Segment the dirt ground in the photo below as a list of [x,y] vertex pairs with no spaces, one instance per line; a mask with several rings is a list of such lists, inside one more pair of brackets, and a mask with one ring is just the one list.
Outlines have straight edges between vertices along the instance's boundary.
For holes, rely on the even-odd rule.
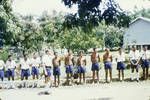
[[[87,84],[83,85],[65,86],[61,86],[57,88],[51,88],[47,89],[43,88],[39,88],[15,89],[0,89],[0,100],[135,100],[150,100],[150,80],[146,81],[134,82],[124,81],[126,82],[120,82],[116,81],[116,80],[111,83],[102,83],[106,80],[104,80],[105,77],[103,64],[101,63],[102,70],[101,68],[100,73],[100,78],[101,83],[97,84]],[[118,76],[117,75],[118,73],[116,69],[116,64],[114,61],[113,68],[113,78],[116,79],[117,79]],[[129,79],[130,77],[130,70],[125,70],[125,79]],[[39,95],[40,92],[46,91],[48,90],[51,94],[49,95]],[[65,76],[65,70],[63,66],[62,69],[61,78],[64,78]],[[87,76],[91,74],[91,67],[89,66],[87,68]],[[140,74],[142,71],[142,69],[140,69]],[[88,65],[91,65],[90,62]]]
[[46,91],[47,89],[25,89],[16,89],[4,90],[0,90],[0,96],[1,100],[150,100],[150,81],[142,81],[140,82],[116,82],[105,84],[90,84],[74,86],[61,86],[57,88],[50,88],[48,89],[51,94],[49,95],[38,95],[39,92]]

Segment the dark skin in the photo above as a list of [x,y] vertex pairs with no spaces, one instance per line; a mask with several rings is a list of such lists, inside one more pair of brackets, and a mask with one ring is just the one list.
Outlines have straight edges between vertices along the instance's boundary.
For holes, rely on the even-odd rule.
[[[45,74],[46,73],[46,69],[44,72],[45,75],[45,83],[47,83],[51,80],[50,76],[49,76]],[[48,51],[44,52],[47,54],[45,55],[50,55],[52,54]]]
[[[1,77],[1,81],[5,80],[3,79],[5,78]],[[3,68],[4,70],[4,67]]]
[[[97,58],[97,52],[95,48],[94,47],[93,52],[91,56],[91,60],[92,64],[95,63],[97,63],[100,59],[99,54]],[[92,70],[92,77],[93,83],[95,80],[95,76],[97,77],[97,81],[99,81],[99,71],[94,70],[93,72]],[[95,75],[95,74],[96,74],[97,75]]]
[[[57,54],[55,54],[55,57],[52,62],[53,62],[53,67],[57,67],[61,65],[61,61]],[[54,75],[54,82],[55,88],[57,86],[56,83],[56,81],[59,87],[60,81],[60,75]]]
[[[71,51],[69,49],[68,54],[65,58],[65,66],[72,65],[73,63],[73,59]],[[73,74],[71,73],[67,73],[67,81],[66,79],[68,86],[69,84],[69,78],[72,78],[73,76]]]
[[[131,68],[131,72],[134,73],[135,68],[137,73],[138,72],[138,68],[136,68],[139,63],[140,59],[138,59],[136,63],[133,63],[131,59],[130,61],[132,66]],[[135,52],[136,52],[136,48],[132,48],[132,51]]]
[[[149,67],[143,68],[145,67],[142,67],[143,71],[143,79],[146,80],[148,79],[149,71]],[[143,50],[145,53],[147,51],[147,47],[144,47]],[[148,58],[148,60],[149,60],[149,59]]]
[[[82,52],[80,52],[79,57],[77,61],[77,65],[80,66],[84,66],[85,65],[86,67],[86,59],[82,60],[83,56]],[[81,84],[82,77],[83,77],[83,81],[85,84],[85,73],[79,73],[79,83]]]
[[[121,79],[121,73],[122,75],[122,80],[124,80],[124,70],[120,70],[119,68],[118,73],[118,77],[120,81]],[[119,49],[119,55],[121,55],[123,51],[121,50],[123,49]]]
[[[28,76],[25,76],[20,78],[22,79],[20,80],[24,80],[24,77],[26,81],[27,79],[28,81]],[[27,61],[27,57],[24,57],[24,60]],[[20,64],[20,66],[21,66],[21,65]]]
[[[9,76],[8,79],[10,81],[12,77],[13,82],[14,80],[14,76]],[[12,61],[12,56],[8,57],[8,60],[11,61]]]
[[[37,79],[39,79],[39,75],[32,75],[32,76],[34,80],[36,76]],[[33,59],[34,59],[38,58],[34,55]],[[40,65],[39,64],[39,66],[40,66]]]
[[[103,56],[103,61],[106,62],[104,61],[108,61],[112,62],[112,55],[110,53],[109,49],[107,49],[106,48],[105,53]],[[108,72],[110,76],[110,81],[112,81],[112,69],[105,69],[105,78],[107,83],[108,81]]]

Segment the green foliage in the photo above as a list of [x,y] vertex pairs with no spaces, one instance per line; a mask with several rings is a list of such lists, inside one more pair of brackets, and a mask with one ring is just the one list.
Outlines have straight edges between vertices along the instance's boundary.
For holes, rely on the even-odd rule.
[[127,27],[129,26],[130,18],[126,12],[122,10],[115,0],[82,0],[62,0],[65,6],[69,7],[70,8],[74,5],[76,5],[78,10],[77,11],[75,14],[71,13],[67,14],[65,18],[64,24],[67,28],[78,27],[82,27],[87,33],[87,31],[91,31],[94,27],[99,25],[100,22],[105,21],[105,24],[108,25],[114,25],[120,27]]
[[130,16],[132,19],[133,20],[139,17],[145,17],[150,18],[150,8],[146,9],[144,8],[140,10],[138,10],[135,6],[134,12],[130,14]]
[[0,38],[1,46],[2,46],[4,41],[2,41],[6,39],[6,37],[5,36],[7,28],[8,20],[11,19],[12,14],[11,13],[12,10],[11,5],[11,0],[1,0],[0,3]]
[[123,35],[124,31],[123,30],[113,26],[109,26],[106,28],[105,39],[105,46],[109,48],[117,47],[121,47],[123,44]]
[[[52,15],[48,15],[45,11],[43,14],[38,20],[35,20],[34,16],[16,16],[18,15],[12,13],[11,10],[11,6],[9,0],[2,0],[4,5],[0,5],[0,29],[3,31],[4,35],[4,41],[5,45],[9,45],[18,48],[16,49],[20,49],[24,52],[25,51],[29,52],[38,51],[42,48],[43,44],[45,44],[54,48],[60,47],[63,48],[63,47],[72,49],[74,51],[82,50],[86,51],[91,48],[96,47],[100,48],[109,47],[111,48],[121,46],[122,42],[123,32],[121,28],[122,25],[128,24],[128,20],[129,20],[125,13],[122,13],[117,16],[118,20],[117,25],[121,27],[118,28],[118,27],[111,24],[107,24],[108,19],[104,21],[99,20],[95,20],[95,18],[90,17],[88,22],[86,22],[86,19],[82,20],[81,19],[83,18],[77,20],[68,18],[68,20],[66,20],[68,16],[65,16],[61,13],[57,13],[55,12],[54,11]],[[80,14],[82,18],[82,14],[88,13],[88,9],[84,9],[87,11],[84,13],[80,13]],[[92,25],[96,23],[96,27]],[[81,7],[80,12],[82,12],[82,8]],[[107,15],[108,11],[104,13]],[[108,12],[111,9],[109,8]],[[111,17],[113,16],[108,16]],[[121,19],[123,18],[124,20]],[[126,20],[125,22],[123,21]],[[67,28],[70,27],[72,28]]]
[[7,48],[4,48],[0,53],[0,59],[3,59],[1,60],[6,61],[8,57],[9,53]]
[[61,47],[65,47],[71,49],[75,51],[82,50],[86,51],[90,48],[97,47],[101,47],[103,43],[102,38],[98,36],[97,37],[94,31],[90,33],[88,33],[88,34],[84,32],[81,28],[72,28],[74,29],[66,30],[65,31],[63,34],[63,37],[60,38]]

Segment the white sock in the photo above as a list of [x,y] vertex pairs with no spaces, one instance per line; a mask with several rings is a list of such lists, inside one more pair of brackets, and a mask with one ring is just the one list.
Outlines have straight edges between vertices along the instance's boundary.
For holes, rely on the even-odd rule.
[[135,73],[137,74],[136,78],[139,82],[139,72]]
[[134,73],[131,73],[131,80],[134,80]]
[[120,81],[122,81],[122,77],[120,77]]

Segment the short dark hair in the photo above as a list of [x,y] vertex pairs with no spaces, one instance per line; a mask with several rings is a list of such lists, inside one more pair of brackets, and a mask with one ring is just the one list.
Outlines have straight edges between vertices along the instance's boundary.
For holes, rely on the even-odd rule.
[[45,53],[48,53],[49,51],[50,50],[46,50]]
[[147,46],[143,46],[143,48],[149,48]]
[[123,48],[119,47],[118,50],[121,50]]
[[58,52],[54,52],[54,55],[58,54],[56,53]]
[[72,50],[70,49],[66,50],[69,52]]
[[24,54],[23,57],[27,57],[27,54]]
[[8,58],[12,57],[12,55],[8,55]]
[[94,46],[93,50],[95,51],[96,49]]
[[136,49],[136,46],[134,45],[133,44],[132,48]]

